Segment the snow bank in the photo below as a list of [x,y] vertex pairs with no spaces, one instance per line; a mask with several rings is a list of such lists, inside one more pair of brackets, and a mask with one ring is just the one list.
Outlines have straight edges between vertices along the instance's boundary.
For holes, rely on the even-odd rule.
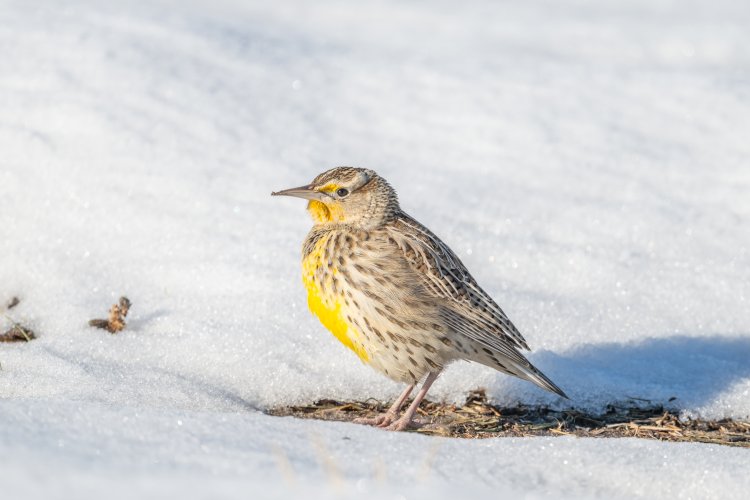
[[[713,418],[750,416],[750,237],[749,100],[745,76],[750,60],[749,11],[743,2],[525,2],[511,5],[492,2],[377,3],[318,2],[273,4],[236,2],[6,3],[0,6],[0,152],[0,302],[18,294],[22,302],[8,314],[38,332],[34,343],[0,346],[0,409],[14,424],[4,429],[6,457],[24,448],[32,460],[55,465],[67,455],[47,443],[69,438],[68,410],[100,416],[88,423],[95,433],[108,432],[100,420],[147,414],[141,430],[144,442],[159,437],[157,421],[195,414],[207,437],[220,419],[241,419],[238,439],[288,428],[343,432],[406,447],[420,437],[389,437],[362,429],[292,422],[276,425],[253,410],[322,398],[391,398],[400,388],[359,363],[309,315],[299,275],[299,249],[310,223],[300,202],[270,198],[270,191],[303,183],[331,166],[346,164],[375,168],[397,188],[404,208],[446,240],[520,328],[533,348],[531,359],[574,399],[570,404],[484,367],[456,364],[435,384],[432,397],[461,400],[468,390],[484,385],[498,403],[545,403],[595,409],[633,397],[672,403],[690,414]],[[618,450],[630,449],[634,474],[629,487],[607,476],[593,494],[621,491],[674,495],[681,479],[703,477],[685,464],[741,452],[650,442],[511,441],[444,445],[473,467],[466,477],[493,477],[474,453],[506,462],[524,456],[502,485],[514,492],[549,478],[536,466],[551,443],[575,455],[591,452],[590,464],[615,467]],[[133,300],[129,329],[116,337],[85,326],[91,317],[101,317],[120,294]],[[661,449],[683,472],[663,491],[644,479]],[[230,447],[231,430],[223,430],[224,471],[244,484]],[[165,445],[166,474],[191,474],[178,460],[180,449]],[[78,477],[92,477],[83,465],[96,463],[92,444],[80,452]],[[49,406],[50,415],[21,433],[15,426]],[[95,472],[106,475],[122,464],[114,459]],[[144,449],[124,444],[122,458]],[[707,485],[734,484],[719,474]],[[67,482],[63,467],[49,481]],[[34,442],[35,429],[54,427]],[[204,462],[197,477],[213,473]],[[566,485],[571,496],[585,491]]]
[[332,498],[447,498],[474,496],[540,498],[744,498],[750,482],[747,477],[747,450],[689,443],[668,443],[631,439],[516,438],[484,440],[460,440],[378,431],[361,426],[270,417],[254,412],[217,414],[210,412],[140,409],[89,404],[82,408],[71,402],[49,407],[46,403],[25,401],[13,406],[0,405],[2,456],[10,458],[0,471],[4,493],[24,492],[23,499],[40,492],[40,498],[101,497],[114,498],[251,498]]
[[[560,10],[552,5],[501,6],[470,4],[457,23],[451,4],[355,7],[345,4],[265,7],[222,4],[214,10],[152,2],[117,5],[5,6],[0,40],[8,50],[2,77],[2,222],[0,281],[3,295],[20,294],[22,302],[12,317],[32,324],[41,337],[31,345],[3,348],[2,392],[8,397],[53,397],[189,408],[261,407],[323,398],[391,397],[399,388],[361,365],[309,316],[298,274],[299,245],[310,225],[301,202],[269,198],[269,191],[305,182],[331,165],[352,164],[376,168],[398,188],[404,208],[444,237],[522,330],[535,350],[531,357],[581,405],[595,406],[632,396],[662,401],[677,396],[681,407],[713,417],[750,415],[749,257],[747,140],[750,103],[736,69],[750,62],[741,12],[729,3],[677,13],[667,6],[589,5]],[[458,400],[470,388],[487,385],[498,402],[555,402],[554,397],[483,367],[456,365],[435,385],[436,396]],[[134,302],[131,330],[114,338],[84,326],[122,293]]]

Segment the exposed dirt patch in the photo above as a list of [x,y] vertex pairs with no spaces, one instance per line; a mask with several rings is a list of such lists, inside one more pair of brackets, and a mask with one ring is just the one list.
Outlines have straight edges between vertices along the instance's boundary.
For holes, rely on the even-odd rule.
[[[610,405],[604,414],[589,414],[574,410],[553,410],[548,408],[520,406],[504,408],[489,404],[483,390],[472,391],[463,406],[425,401],[419,408],[418,415],[423,425],[412,431],[425,434],[465,438],[481,438],[511,436],[548,436],[571,435],[582,437],[635,437],[671,441],[683,441],[709,443],[750,448],[750,422],[730,420],[710,421],[678,418],[676,409],[666,409],[662,406]],[[350,421],[359,417],[371,417],[386,410],[391,405],[370,400],[363,402],[341,402],[330,400],[322,400],[312,405],[277,408],[268,411],[270,415],[338,421]]]

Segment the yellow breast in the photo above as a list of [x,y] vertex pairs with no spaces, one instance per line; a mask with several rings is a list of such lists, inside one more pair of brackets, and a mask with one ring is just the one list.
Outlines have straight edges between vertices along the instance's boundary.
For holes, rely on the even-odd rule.
[[[360,336],[355,327],[346,320],[346,315],[342,310],[341,299],[332,292],[332,288],[315,276],[320,266],[327,266],[328,264],[323,255],[328,238],[322,238],[317,243],[312,251],[303,261],[303,281],[308,294],[308,305],[311,311],[330,332],[342,343],[357,354],[363,362],[368,362],[370,358],[363,346],[357,340]],[[336,268],[328,270],[327,276],[331,281],[336,272]]]

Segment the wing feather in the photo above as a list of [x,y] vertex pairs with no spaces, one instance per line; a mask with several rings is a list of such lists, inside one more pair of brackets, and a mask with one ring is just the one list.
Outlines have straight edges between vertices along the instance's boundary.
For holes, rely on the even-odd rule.
[[501,351],[511,346],[516,348],[529,350],[524,338],[502,310],[487,293],[482,290],[454,252],[433,233],[405,213],[401,213],[389,228],[390,236],[400,248],[411,265],[420,271],[427,289],[436,297],[446,300],[446,315],[459,315],[462,320],[456,327],[459,332],[485,345]]
[[517,349],[529,349],[525,339],[494,300],[480,287],[454,252],[434,234],[407,214],[400,212],[387,228],[391,240],[399,247],[409,264],[417,271],[429,293],[443,300],[440,310],[444,323],[454,331],[490,350],[494,356],[489,358],[498,363],[491,366],[535,383],[541,387],[565,397],[565,393],[523,356]]

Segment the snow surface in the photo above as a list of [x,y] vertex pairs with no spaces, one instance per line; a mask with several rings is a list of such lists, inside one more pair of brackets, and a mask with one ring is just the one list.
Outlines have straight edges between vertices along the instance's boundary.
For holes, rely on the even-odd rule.
[[334,493],[353,498],[466,498],[485,496],[491,498],[631,498],[639,496],[673,498],[745,498],[748,450],[690,443],[672,444],[633,439],[517,438],[477,440],[463,440],[379,431],[357,425],[279,418],[251,412],[221,413],[104,406],[99,404],[60,403],[50,407],[46,402],[26,401],[0,406],[0,418],[15,425],[0,427],[3,449],[2,490],[38,492],[49,498],[163,498],[176,489],[187,498],[254,498],[261,495],[274,498],[331,498]]
[[[178,481],[185,496],[234,495],[262,486],[270,497],[289,493],[278,479],[288,460],[302,483],[320,484],[326,470],[315,436],[334,454],[348,492],[438,494],[477,489],[538,496],[736,497],[748,485],[745,450],[624,440],[514,439],[468,442],[395,435],[345,424],[303,422],[262,416],[264,407],[326,399],[392,398],[401,388],[364,366],[309,315],[299,275],[299,247],[310,224],[301,201],[270,198],[270,191],[302,184],[329,167],[344,164],[373,167],[397,187],[404,209],[442,236],[507,312],[534,348],[529,358],[572,397],[571,403],[484,367],[456,363],[435,384],[431,397],[459,401],[473,388],[485,386],[495,402],[599,408],[638,397],[708,418],[750,417],[750,82],[750,8],[745,1],[479,2],[343,2],[237,2],[5,2],[0,3],[0,303],[17,294],[22,302],[7,315],[34,328],[40,338],[26,345],[0,345],[0,491],[48,496],[74,490],[96,497],[116,483],[119,496],[170,491]],[[124,293],[134,302],[128,329],[117,337],[85,326]],[[411,484],[429,453],[436,455],[430,479]]]

